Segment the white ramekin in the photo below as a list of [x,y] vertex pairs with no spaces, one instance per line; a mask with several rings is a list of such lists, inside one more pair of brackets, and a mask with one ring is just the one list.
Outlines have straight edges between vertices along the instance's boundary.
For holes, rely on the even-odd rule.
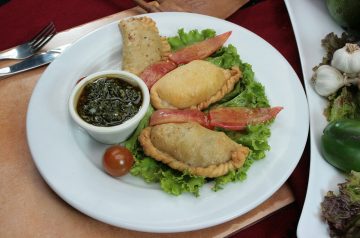
[[[86,77],[76,84],[76,86],[74,87],[69,99],[69,111],[72,118],[78,125],[84,129],[96,140],[102,143],[109,144],[113,144],[120,143],[126,140],[134,131],[138,125],[140,121],[144,116],[149,106],[150,102],[149,90],[144,82],[137,76],[133,74],[126,71],[116,70],[106,70],[108,71],[103,71],[92,74]],[[84,121],[79,115],[76,108],[78,100],[84,87],[89,83],[99,78],[106,77],[110,77],[120,78],[134,86],[138,86],[142,93],[142,104],[138,112],[133,117],[119,125],[109,127],[105,127],[95,126]]]

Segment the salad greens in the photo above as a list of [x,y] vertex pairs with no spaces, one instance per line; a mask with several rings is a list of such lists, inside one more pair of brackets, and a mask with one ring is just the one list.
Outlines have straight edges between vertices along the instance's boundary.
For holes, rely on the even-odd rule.
[[234,66],[241,66],[242,64],[236,48],[232,45],[231,44],[227,47],[223,47],[216,52],[210,57],[207,60],[212,63],[220,67],[227,69],[229,69]]
[[339,194],[335,194],[333,191],[329,191],[321,204],[322,211],[322,215],[329,225],[330,229],[330,237],[359,237],[360,231],[360,172],[356,172],[352,171],[350,175],[346,182],[338,185],[339,189]]
[[336,93],[332,95],[328,98],[329,100],[329,106],[325,110],[325,114],[328,120],[329,121],[333,121],[346,118],[351,119],[360,119],[360,91],[354,87],[344,87]]
[[[358,87],[354,85],[345,87],[328,97],[329,102],[328,106],[325,110],[325,115],[328,121],[332,121],[345,118],[352,119],[360,119],[360,93]],[[329,33],[322,41],[322,45],[326,52],[320,65],[315,67],[314,71],[321,65],[330,65],[334,52],[339,49],[345,46],[346,43],[357,43],[360,39],[348,33],[344,32],[340,37],[333,33]]]
[[[265,157],[265,151],[271,149],[267,141],[270,136],[270,122],[258,125],[251,125],[241,132],[223,130],[231,139],[237,142],[249,147],[251,151],[243,167],[235,171],[231,171],[225,175],[214,179],[207,178],[177,171],[145,155],[137,140],[140,133],[147,125],[150,117],[154,109],[150,107],[146,115],[142,120],[134,134],[123,144],[132,152],[135,158],[135,163],[131,170],[132,175],[142,177],[147,183],[160,183],[161,188],[166,192],[173,195],[179,195],[185,192],[189,192],[198,197],[200,189],[206,182],[213,182],[212,190],[217,191],[223,188],[227,183],[246,180],[246,173],[255,160],[261,159]],[[228,45],[227,47],[223,47],[216,52],[206,60],[226,69],[236,66],[240,68],[243,74],[242,79],[238,82],[233,91],[227,94],[223,99],[212,106],[221,107],[269,107],[269,103],[263,86],[254,80],[254,73],[250,64],[242,62],[237,52],[236,48],[232,45]],[[210,29],[205,29],[200,32],[197,30],[192,30],[186,33],[183,29],[179,29],[178,36],[168,38],[168,41],[173,51],[183,47],[203,40],[207,38],[215,36],[215,31]]]
[[190,31],[186,33],[183,28],[182,28],[178,30],[178,35],[173,37],[168,37],[168,41],[170,45],[172,50],[175,51],[180,49],[186,46],[188,46],[194,43],[202,41],[208,38],[214,37],[216,34],[215,30],[209,29],[205,29],[200,32],[196,29]]

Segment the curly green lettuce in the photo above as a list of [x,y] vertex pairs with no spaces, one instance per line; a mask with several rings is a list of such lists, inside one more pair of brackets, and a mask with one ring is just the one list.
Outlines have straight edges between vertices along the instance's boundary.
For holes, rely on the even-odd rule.
[[178,35],[173,37],[168,37],[167,39],[171,47],[172,51],[175,51],[180,49],[184,47],[204,40],[208,38],[214,37],[216,34],[215,30],[209,29],[205,29],[200,32],[196,29],[190,31],[186,33],[183,28],[182,28],[178,30]]
[[[137,139],[140,133],[148,124],[149,119],[153,111],[151,106],[148,112],[142,120],[134,134],[125,142],[125,146],[132,152],[135,158],[135,163],[131,170],[131,175],[142,177],[147,183],[159,183],[162,189],[166,192],[173,195],[179,195],[185,192],[189,192],[196,196],[199,196],[200,189],[206,182],[213,182],[213,190],[217,191],[223,188],[227,184],[231,182],[243,181],[247,177],[246,173],[253,163],[255,161],[265,157],[265,151],[269,150],[268,138],[270,137],[270,123],[272,122],[258,125],[251,125],[241,132],[223,130],[234,141],[249,147],[251,151],[243,167],[239,169],[232,171],[223,176],[213,179],[208,179],[204,177],[192,175],[187,172],[183,173],[173,169],[164,164],[153,159],[145,155]],[[235,86],[232,92],[225,95],[223,99],[211,107],[269,107],[269,103],[265,93],[264,87],[254,79],[254,73],[250,64],[243,63],[235,47],[231,44],[226,47],[223,47],[206,59],[214,64],[226,69],[236,66],[240,68],[243,74],[243,78]],[[193,30],[186,33],[183,29],[179,29],[178,36],[168,38],[168,41],[173,51],[216,35],[215,31],[208,29],[201,31]]]
[[210,57],[207,58],[208,61],[220,67],[227,69],[229,69],[234,66],[239,66],[239,68],[242,64],[242,62],[240,59],[239,55],[238,55],[236,47],[230,44],[228,47],[223,47],[221,48]]
[[328,106],[325,110],[325,115],[328,121],[332,121],[345,118],[352,119],[360,119],[360,91],[355,87],[344,87],[336,93],[332,95],[328,98],[329,102]]

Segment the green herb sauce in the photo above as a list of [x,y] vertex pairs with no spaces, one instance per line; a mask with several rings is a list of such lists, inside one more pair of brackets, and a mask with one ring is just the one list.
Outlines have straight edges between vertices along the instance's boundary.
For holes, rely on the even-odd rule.
[[142,102],[142,94],[140,88],[132,85],[121,79],[112,77],[100,78],[86,85],[80,95],[77,105],[77,111],[79,115],[83,120],[92,125],[106,127],[115,126],[120,124],[133,117],[140,109]]

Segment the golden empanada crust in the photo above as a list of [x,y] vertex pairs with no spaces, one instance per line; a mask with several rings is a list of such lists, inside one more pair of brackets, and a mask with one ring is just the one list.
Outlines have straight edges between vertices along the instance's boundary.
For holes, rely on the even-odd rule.
[[228,70],[221,68],[207,61],[201,60],[195,60],[187,64],[179,67],[167,74],[154,84],[150,92],[152,105],[157,109],[162,109],[166,108],[179,109],[194,108],[200,110],[206,108],[211,104],[223,98],[225,94],[231,91],[242,75],[238,67],[233,67],[232,69]]
[[165,37],[160,37],[155,21],[148,17],[133,17],[119,22],[119,28],[122,34],[123,41],[122,58],[122,69],[138,75],[148,66],[158,61],[166,59],[170,53],[171,49]]
[[232,170],[242,167],[250,150],[246,147],[239,144],[233,141],[222,132],[218,132],[207,129],[196,123],[169,123],[146,128],[142,131],[139,137],[139,141],[143,148],[146,155],[150,156],[156,160],[164,163],[174,169],[181,171],[187,171],[194,175],[209,177],[218,177],[224,175]]

